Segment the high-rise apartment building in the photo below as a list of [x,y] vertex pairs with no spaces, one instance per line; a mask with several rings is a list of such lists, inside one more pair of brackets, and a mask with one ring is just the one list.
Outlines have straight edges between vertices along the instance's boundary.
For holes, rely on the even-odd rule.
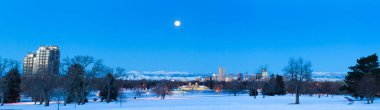
[[29,75],[33,74],[33,67],[35,58],[35,54],[31,53],[30,53],[26,55],[23,62],[23,72],[25,76],[29,76]]
[[41,73],[54,74],[58,74],[59,72],[59,68],[60,52],[58,47],[56,46],[40,46],[36,52],[36,53],[27,54],[27,55],[24,59],[24,66],[23,64],[24,71],[24,75],[29,76],[33,75],[34,74]]

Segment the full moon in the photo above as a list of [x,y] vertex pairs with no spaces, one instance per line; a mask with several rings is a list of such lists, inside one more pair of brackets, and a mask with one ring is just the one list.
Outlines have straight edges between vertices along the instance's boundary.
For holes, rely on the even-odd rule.
[[175,21],[174,24],[177,28],[178,27],[181,25],[181,22],[179,21]]

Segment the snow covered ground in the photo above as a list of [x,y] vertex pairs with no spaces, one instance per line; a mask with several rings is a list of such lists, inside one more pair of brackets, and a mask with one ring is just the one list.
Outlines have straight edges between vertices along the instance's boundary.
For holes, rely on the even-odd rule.
[[[314,97],[306,96],[301,96],[301,105],[290,104],[294,102],[294,96],[289,95],[283,96],[277,96],[267,97],[263,99],[262,97],[258,97],[255,99],[246,95],[235,96],[223,95],[187,95],[183,96],[179,95],[170,96],[165,100],[160,100],[157,98],[141,98],[136,100],[130,99],[124,103],[123,102],[121,108],[119,103],[112,102],[108,104],[103,102],[90,102],[84,105],[74,107],[76,106],[72,104],[65,106],[61,106],[60,110],[254,110],[252,109],[261,110],[380,110],[380,100],[376,100],[374,104],[365,104],[365,101],[357,101],[350,105],[344,97],[346,96],[323,97],[319,98],[315,96]],[[7,104],[4,106],[0,107],[0,109],[11,109],[34,110],[57,110],[57,104],[53,104],[49,107],[45,107],[41,105],[35,105],[32,103],[26,102],[21,103],[13,104]]]

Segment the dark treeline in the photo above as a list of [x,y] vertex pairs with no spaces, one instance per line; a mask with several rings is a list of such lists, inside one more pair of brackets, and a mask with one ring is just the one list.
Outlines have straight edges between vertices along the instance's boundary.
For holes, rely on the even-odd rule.
[[135,92],[135,98],[141,97],[144,93],[149,92],[154,93],[158,98],[165,99],[166,96],[173,94],[173,90],[183,85],[194,84],[204,85],[217,93],[222,92],[233,94],[235,96],[242,94],[248,94],[256,98],[259,94],[264,98],[267,96],[294,94],[296,98],[296,104],[299,104],[299,95],[306,95],[310,96],[317,95],[320,99],[322,96],[331,97],[342,94],[350,94],[355,97],[360,98],[366,98],[369,103],[373,103],[374,97],[378,95],[380,88],[375,85],[379,85],[380,72],[377,56],[376,54],[366,57],[360,58],[355,66],[350,67],[351,70],[346,77],[345,81],[314,81],[311,77],[311,63],[300,58],[297,59],[291,58],[288,64],[284,69],[284,75],[277,75],[273,74],[268,78],[263,78],[255,80],[248,80],[236,79],[229,81],[219,81],[211,79],[198,81],[156,80],[149,80],[145,79],[139,80],[127,80],[127,74],[125,69],[117,67],[113,68],[104,65],[102,60],[87,56],[76,56],[72,58],[66,58],[60,63],[60,74],[48,73],[44,71],[40,71],[30,76],[21,76],[19,69],[19,64],[15,61],[8,59],[0,58],[0,68],[1,82],[0,87],[1,103],[12,103],[20,101],[21,94],[32,98],[35,104],[49,106],[51,101],[55,101],[64,105],[71,103],[78,105],[82,105],[86,103],[90,100],[96,101],[98,99],[88,99],[91,93],[97,92],[101,102],[105,102],[120,101],[124,100],[123,91],[128,90]]
[[[259,80],[243,81],[235,80],[227,82],[223,81],[214,81],[213,85],[212,86],[208,85],[207,85],[210,89],[213,86],[213,90],[217,92],[219,91],[223,91],[228,92],[234,95],[235,96],[238,94],[243,94],[247,93],[251,95],[252,96],[256,96],[259,94],[257,93],[262,93],[263,97],[268,96],[280,95],[291,94],[296,94],[296,91],[295,91],[291,81],[287,81],[280,75],[271,75],[269,79],[265,80]],[[333,95],[337,95],[346,94],[346,92],[341,90],[341,87],[345,85],[346,84],[342,81],[313,81],[311,80],[304,83],[300,84],[301,88],[304,88],[299,91],[300,95],[308,95],[312,96],[315,95],[322,96],[322,95],[327,97],[329,96],[333,97]]]

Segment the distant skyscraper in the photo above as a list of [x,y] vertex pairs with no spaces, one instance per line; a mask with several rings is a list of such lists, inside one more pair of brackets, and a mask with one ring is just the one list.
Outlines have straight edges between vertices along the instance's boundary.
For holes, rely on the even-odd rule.
[[262,76],[261,74],[262,78],[268,78],[268,73],[265,68],[262,68]]
[[243,74],[242,73],[238,73],[237,75],[237,79],[238,81],[242,81],[243,79]]
[[216,74],[212,74],[212,79],[213,81],[218,80]]
[[30,76],[33,74],[40,73],[57,74],[59,73],[59,68],[60,52],[58,47],[56,46],[40,46],[36,53],[28,54],[27,55],[24,59],[24,67],[23,65],[24,71],[24,75],[29,76]]
[[225,69],[223,67],[219,66],[218,71],[218,81],[224,81],[224,80],[225,76],[224,78]]

